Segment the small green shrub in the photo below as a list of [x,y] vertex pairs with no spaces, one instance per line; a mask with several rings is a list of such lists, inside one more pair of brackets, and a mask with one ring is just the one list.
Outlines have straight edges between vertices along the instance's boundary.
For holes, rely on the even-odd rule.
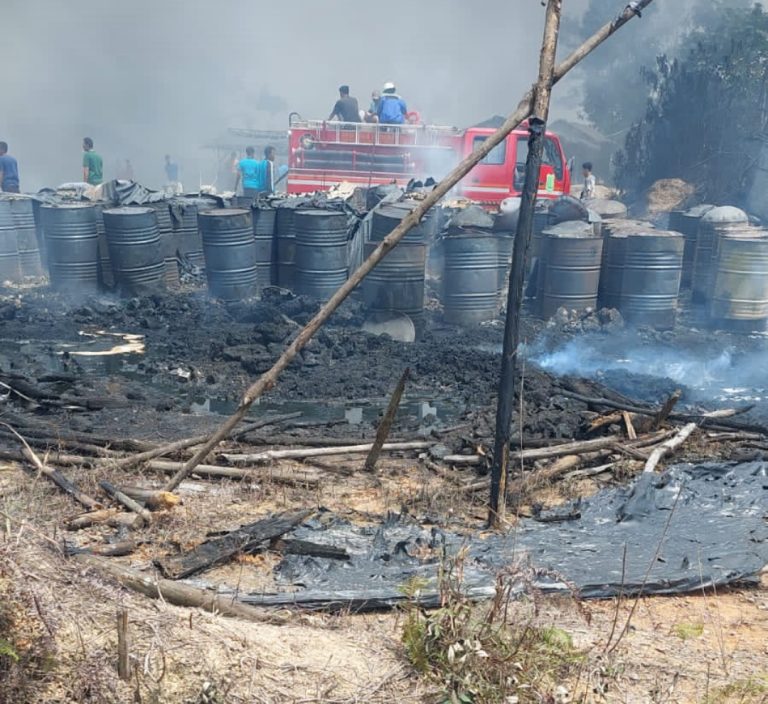
[[411,599],[406,606],[402,632],[402,639],[406,656],[415,669],[442,689],[447,704],[502,704],[513,700],[522,704],[541,701],[574,674],[584,661],[584,655],[575,648],[569,633],[555,627],[537,627],[530,616],[515,618],[522,610],[514,607],[511,597],[512,578],[499,578],[494,598],[488,604],[474,604],[463,592],[463,556],[444,563],[438,579],[441,607],[428,613],[418,606],[418,592],[423,586],[409,584],[402,589]]

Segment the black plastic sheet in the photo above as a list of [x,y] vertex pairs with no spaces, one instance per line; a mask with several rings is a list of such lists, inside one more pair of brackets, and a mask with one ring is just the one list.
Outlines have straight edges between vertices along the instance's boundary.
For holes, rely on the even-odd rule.
[[768,464],[763,461],[737,464],[710,463],[674,466],[662,474],[643,478],[634,499],[628,503],[634,486],[604,490],[591,498],[559,508],[555,514],[543,513],[535,519],[523,519],[515,530],[506,534],[461,535],[424,527],[405,517],[392,517],[376,527],[361,527],[333,517],[308,522],[293,531],[292,537],[345,548],[352,558],[345,562],[293,555],[285,556],[278,568],[279,580],[297,591],[274,594],[253,594],[239,597],[247,603],[269,605],[295,604],[307,608],[385,609],[409,598],[407,585],[419,584],[418,601],[427,606],[439,605],[437,578],[441,561],[465,550],[464,585],[469,596],[482,597],[492,594],[498,573],[505,571],[518,582],[514,590],[521,592],[533,586],[546,592],[571,591],[584,598],[604,598],[622,594],[679,594],[755,580],[768,561]]

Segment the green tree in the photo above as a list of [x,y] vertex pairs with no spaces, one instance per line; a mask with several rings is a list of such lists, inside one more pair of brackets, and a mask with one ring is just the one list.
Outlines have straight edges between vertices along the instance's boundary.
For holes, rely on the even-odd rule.
[[707,30],[694,29],[686,37],[679,58],[658,57],[654,71],[647,71],[645,77],[650,93],[644,117],[633,125],[627,134],[624,148],[617,156],[615,164],[616,178],[619,186],[630,192],[639,193],[659,178],[682,178],[695,184],[704,200],[721,203],[743,203],[768,129],[768,16],[760,3],[749,9],[721,11],[711,18],[718,21]]

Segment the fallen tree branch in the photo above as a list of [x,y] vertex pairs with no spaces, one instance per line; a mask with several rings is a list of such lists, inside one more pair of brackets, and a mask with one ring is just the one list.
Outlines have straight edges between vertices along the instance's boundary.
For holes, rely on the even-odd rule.
[[148,526],[152,521],[152,516],[150,511],[139,504],[134,500],[125,494],[108,481],[104,480],[98,483],[100,486],[108,495],[128,509],[141,517]]
[[[273,450],[249,454],[238,454],[224,453],[220,456],[229,463],[234,465],[255,464],[280,459],[299,459],[322,456],[367,453],[374,447],[372,443],[358,445],[320,448],[280,450]],[[382,445],[381,451],[425,450],[435,443],[423,441],[413,441],[398,443],[386,443]]]
[[[206,434],[172,442],[166,445],[160,446],[132,456],[115,460],[114,464],[123,469],[135,466],[158,457],[190,448],[205,443],[210,435]],[[286,420],[292,419],[302,415],[301,411],[292,413],[280,415],[262,419],[244,426],[231,436],[237,437],[261,428]]]
[[[753,409],[754,404],[736,409],[725,409],[697,414],[669,413],[668,419],[678,421],[693,422],[710,427],[721,427],[729,429],[757,432],[768,436],[768,427],[761,425],[728,420],[729,418],[746,413]],[[619,402],[604,398],[591,397],[561,389],[559,395],[581,401],[589,405],[624,410],[637,414],[655,417],[659,413],[655,409]]]
[[174,493],[153,489],[147,489],[140,487],[131,487],[123,486],[122,491],[125,495],[134,500],[139,502],[151,511],[164,510],[169,509],[181,503],[180,497]]
[[698,427],[697,423],[690,423],[685,426],[672,438],[668,440],[653,450],[644,467],[643,473],[652,473],[662,458],[667,454],[673,452],[681,446]]
[[82,505],[91,510],[101,508],[102,504],[81,491],[78,487],[57,470],[46,466],[34,452],[24,438],[13,428],[8,424],[0,422],[1,425],[9,429],[22,445],[21,454],[22,458],[33,464],[38,472],[53,482],[56,486],[76,500]]
[[211,612],[255,622],[281,624],[286,622],[287,618],[246,605],[225,596],[177,582],[146,576],[135,570],[96,556],[79,554],[71,558],[105,576],[110,577],[126,588],[152,598],[161,599],[173,605],[185,607],[199,608]]
[[135,513],[120,512],[116,509],[112,508],[94,511],[77,516],[67,521],[66,528],[73,531],[83,529],[95,525],[106,524],[112,527],[122,527],[130,529],[136,529],[143,526],[143,519]]
[[[525,460],[529,461],[554,458],[570,455],[577,455],[611,447],[621,439],[617,436],[608,436],[606,437],[572,442],[554,446],[541,448],[533,448],[515,452],[510,452],[510,460]],[[480,464],[485,461],[485,457],[478,455],[449,455],[442,459],[448,464]]]

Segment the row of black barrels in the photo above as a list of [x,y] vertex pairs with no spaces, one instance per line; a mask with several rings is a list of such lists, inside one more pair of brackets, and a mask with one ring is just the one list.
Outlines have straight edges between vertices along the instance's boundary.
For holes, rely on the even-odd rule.
[[[566,222],[545,231],[542,248],[535,272],[535,310],[544,318],[551,317],[561,306],[571,310],[582,310],[598,306],[618,309],[629,322],[664,329],[673,327],[678,313],[680,292],[685,270],[685,235],[679,232],[656,229],[651,223],[623,220],[605,221],[603,234],[599,235],[586,223]],[[707,220],[702,220],[696,244],[689,260],[690,281],[695,299],[704,304],[707,317],[714,326],[740,330],[764,330],[768,319],[768,232],[748,225],[746,219],[724,225],[722,212]]]
[[197,225],[191,230],[188,223],[183,222],[174,229],[167,204],[158,204],[154,207],[126,207],[112,208],[86,203],[66,203],[39,206],[39,216],[45,248],[45,257],[51,286],[58,290],[84,293],[96,291],[101,287],[110,288],[116,287],[128,295],[137,295],[179,285],[177,256],[180,252],[194,259],[197,247],[196,243]]

